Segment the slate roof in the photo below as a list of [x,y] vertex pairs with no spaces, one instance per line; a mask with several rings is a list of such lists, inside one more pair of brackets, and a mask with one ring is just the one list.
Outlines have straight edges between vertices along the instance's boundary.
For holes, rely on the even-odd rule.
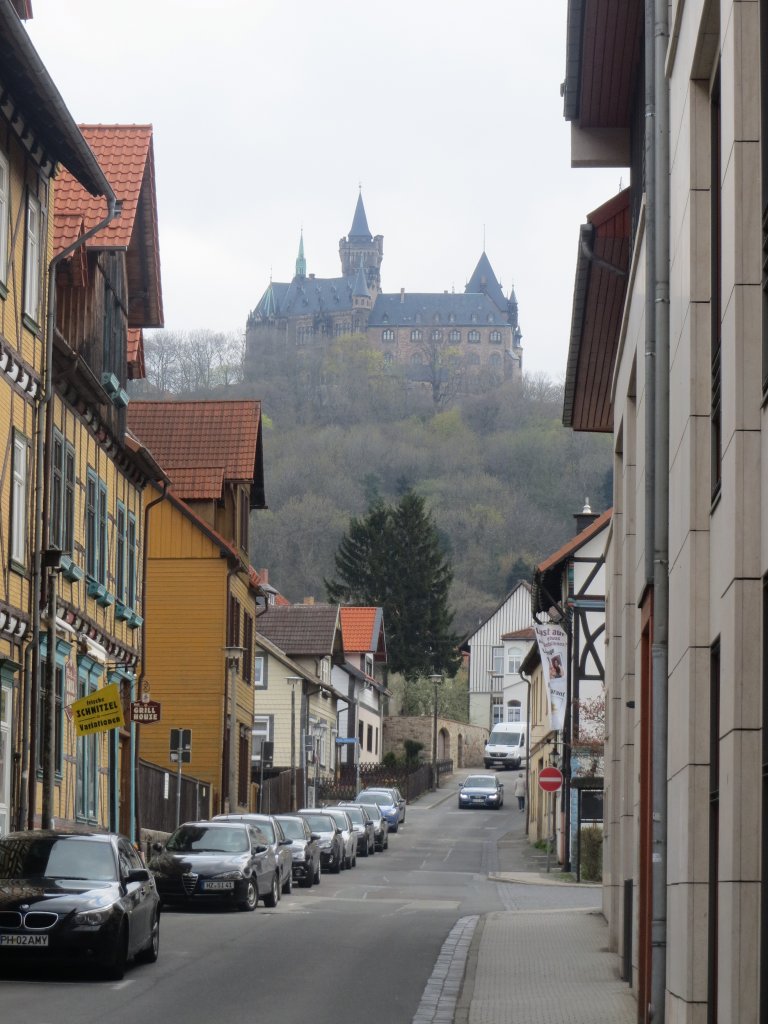
[[[129,283],[129,322],[131,326],[163,327],[163,322],[155,177],[151,125],[81,125],[80,130],[99,162],[118,200],[122,202],[121,215],[85,243],[88,249],[97,250],[109,249],[128,250],[127,263]],[[60,215],[81,215],[88,231],[105,216],[104,201],[90,195],[68,170],[63,170],[56,183],[54,194],[54,247],[57,252],[63,248],[58,225]]]
[[487,295],[500,310],[507,311],[508,303],[504,296],[503,292],[485,251],[483,251],[476,267],[465,289],[465,293],[482,293]]
[[535,631],[531,626],[526,628],[509,632],[501,635],[500,640],[522,640],[531,641],[535,639]]
[[362,198],[362,194],[360,191],[357,201],[351,229],[348,236],[348,240],[363,240],[368,242],[372,241],[372,236],[368,226],[367,219]]
[[[487,295],[462,293],[404,293],[380,294],[375,301],[369,320],[369,326],[403,326],[427,328],[461,326],[468,327],[509,326],[503,313]],[[439,322],[434,321],[436,316],[440,317]]]
[[224,481],[251,482],[251,508],[264,507],[263,459],[261,427],[261,402],[254,400],[223,401],[133,402],[128,406],[128,422],[133,433],[143,441],[166,471],[173,482],[175,493],[184,499],[221,498]]
[[340,616],[344,649],[348,653],[362,653],[375,652],[379,645],[379,637],[383,621],[383,610],[379,607],[341,607]]
[[258,630],[289,656],[316,656],[323,657],[339,652],[340,646],[338,634],[339,606],[321,604],[307,605],[270,606],[258,619]]

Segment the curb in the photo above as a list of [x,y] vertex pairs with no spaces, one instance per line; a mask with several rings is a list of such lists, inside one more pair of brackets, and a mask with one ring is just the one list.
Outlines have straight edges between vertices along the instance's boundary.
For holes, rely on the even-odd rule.
[[601,889],[602,885],[598,882],[578,882],[570,880],[562,880],[533,872],[512,873],[508,872],[488,873],[489,881],[512,884],[539,885],[562,887],[570,887],[582,889]]

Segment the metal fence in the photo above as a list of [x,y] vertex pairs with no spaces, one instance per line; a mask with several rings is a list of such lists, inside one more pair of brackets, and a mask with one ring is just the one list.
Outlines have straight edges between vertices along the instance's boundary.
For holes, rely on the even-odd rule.
[[179,822],[202,819],[210,817],[211,797],[211,787],[208,781],[169,771],[149,762],[140,760],[138,775],[138,801],[141,829],[156,832],[172,832]]
[[[425,791],[432,788],[432,763],[422,763],[415,767],[401,765],[391,766],[380,764],[364,764],[359,766],[359,788],[374,787],[390,787],[399,789],[408,803],[412,801]],[[358,792],[357,780],[358,776],[355,766],[344,765],[337,780],[319,785],[318,803],[329,804],[341,800],[353,800]],[[453,771],[453,760],[437,761],[438,778]]]

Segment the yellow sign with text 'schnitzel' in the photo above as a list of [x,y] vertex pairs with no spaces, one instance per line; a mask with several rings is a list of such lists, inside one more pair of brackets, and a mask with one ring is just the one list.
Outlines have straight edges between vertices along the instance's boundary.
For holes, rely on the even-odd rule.
[[71,708],[72,716],[78,736],[88,735],[124,726],[124,719],[118,684],[113,683],[72,703]]

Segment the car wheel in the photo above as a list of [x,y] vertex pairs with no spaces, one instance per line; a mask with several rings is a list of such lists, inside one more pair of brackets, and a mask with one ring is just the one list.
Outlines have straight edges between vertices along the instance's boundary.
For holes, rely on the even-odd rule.
[[117,937],[110,956],[103,963],[103,971],[106,978],[117,981],[123,979],[125,973],[128,955],[128,932],[127,928],[124,924]]
[[293,886],[293,881],[292,872],[289,871],[285,880],[282,887],[282,893],[289,896],[292,892]]
[[278,876],[276,871],[272,878],[269,892],[263,897],[263,902],[266,907],[270,908],[274,908],[277,906],[280,896],[280,892],[278,882]]
[[314,877],[312,873],[308,873],[301,880],[300,884],[302,888],[311,888],[314,882]]
[[369,851],[371,855],[375,854],[376,850],[375,839],[371,844],[370,849]]
[[383,847],[385,850],[388,849],[389,842],[388,833],[385,838],[384,845]]
[[393,833],[397,833],[399,828],[399,822],[393,826],[390,826],[389,832],[390,831]]
[[160,933],[160,911],[158,910],[154,917],[150,938],[148,944],[136,954],[135,960],[140,963],[153,963],[157,961],[159,953]]
[[367,842],[366,843],[365,848],[361,851],[360,852],[361,856],[366,857],[370,856],[369,855],[369,848]]
[[252,877],[248,882],[244,899],[239,903],[239,908],[244,911],[254,911],[258,902],[258,892],[256,883]]
[[319,885],[321,881],[321,865],[319,859],[318,861],[314,876],[314,881],[313,879],[315,885]]

